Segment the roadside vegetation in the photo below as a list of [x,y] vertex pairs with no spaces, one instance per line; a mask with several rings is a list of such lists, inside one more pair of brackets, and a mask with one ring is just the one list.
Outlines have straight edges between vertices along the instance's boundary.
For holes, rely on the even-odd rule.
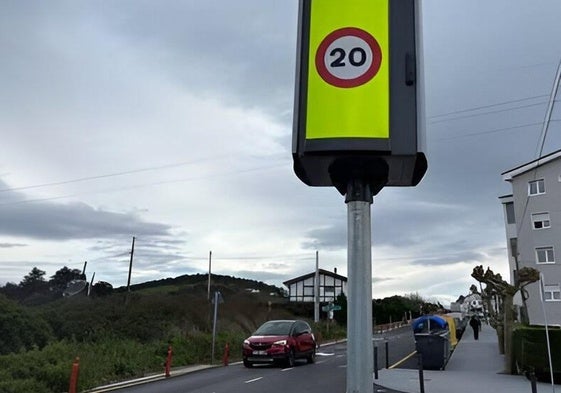
[[[219,290],[224,300],[218,307],[218,320],[214,359],[211,359],[212,347],[212,325],[214,306],[208,299],[208,275],[192,275],[149,282],[131,287],[131,293],[124,288],[113,289],[103,285],[86,297],[85,292],[71,297],[61,296],[67,283],[81,277],[79,272],[63,268],[48,281],[40,269],[35,268],[18,284],[10,283],[0,289],[0,393],[41,392],[67,392],[73,360],[78,357],[80,365],[78,385],[79,391],[114,382],[163,372],[168,346],[173,348],[172,368],[197,364],[221,364],[226,343],[230,349],[230,363],[241,359],[240,343],[263,322],[273,319],[313,319],[313,304],[289,304],[284,295],[284,290],[261,282],[225,276],[212,276],[212,293]],[[372,302],[379,324],[399,320],[413,307],[419,309],[418,301],[423,301],[417,295],[404,298],[398,296]],[[327,320],[323,312],[321,322],[312,325],[320,343],[346,338],[346,299],[342,296],[335,301],[343,310],[335,312],[335,320]]]

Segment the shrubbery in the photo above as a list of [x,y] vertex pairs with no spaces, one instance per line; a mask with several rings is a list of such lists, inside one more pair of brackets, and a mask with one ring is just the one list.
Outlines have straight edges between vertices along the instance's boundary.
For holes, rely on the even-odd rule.
[[[513,333],[513,358],[516,368],[519,372],[534,372],[539,381],[550,382],[550,370],[548,358],[547,343],[545,329],[544,327],[536,327],[518,326]],[[549,334],[554,378],[556,383],[561,383],[561,352],[557,349],[561,348],[561,329],[557,328],[549,328]]]
[[[213,305],[206,298],[206,281],[199,285],[191,283],[187,286],[173,285],[149,288],[131,293],[118,292],[104,297],[75,296],[32,307],[22,306],[0,295],[0,382],[0,392],[13,393],[67,392],[73,362],[76,357],[80,358],[79,390],[155,373],[163,373],[168,345],[173,345],[173,367],[211,363]],[[270,290],[259,294],[248,293],[244,288],[235,287],[236,281],[228,285],[213,285],[224,294],[225,303],[219,305],[214,364],[220,364],[226,344],[230,345],[230,361],[240,360],[242,342],[255,328],[268,319],[294,318],[285,308],[283,298],[269,296]]]
[[50,326],[41,318],[37,318],[27,309],[8,299],[0,294],[0,354],[5,354],[24,351],[36,348],[43,348],[52,337]]

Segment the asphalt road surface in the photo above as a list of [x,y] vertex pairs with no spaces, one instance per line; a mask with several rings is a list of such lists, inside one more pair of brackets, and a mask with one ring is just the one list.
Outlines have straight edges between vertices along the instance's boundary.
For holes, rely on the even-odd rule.
[[[336,344],[323,346],[318,350],[315,364],[307,364],[305,360],[297,361],[295,367],[289,368],[284,368],[265,365],[246,368],[240,364],[236,364],[225,367],[212,368],[141,385],[120,389],[119,393],[264,393],[285,393],[289,392],[300,393],[344,393],[346,389],[346,345],[344,341]],[[411,353],[414,349],[413,335],[410,326],[383,334],[377,334],[374,338],[374,345],[378,346],[379,368],[384,368],[386,360],[385,342],[388,341],[388,361],[391,366]],[[397,393],[393,390],[386,389],[375,384],[372,392],[379,393]]]

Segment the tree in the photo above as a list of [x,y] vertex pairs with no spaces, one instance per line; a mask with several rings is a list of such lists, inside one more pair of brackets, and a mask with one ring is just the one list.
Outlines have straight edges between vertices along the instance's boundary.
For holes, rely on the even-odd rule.
[[110,283],[103,281],[98,281],[97,283],[93,285],[92,289],[95,296],[106,296],[112,293],[113,291],[113,287]]
[[19,286],[22,290],[24,294],[28,296],[34,293],[43,293],[48,292],[48,284],[45,280],[44,275],[45,277],[46,272],[35,267],[26,275],[20,283]]
[[11,299],[20,300],[22,299],[22,291],[19,285],[11,282],[8,282],[4,287],[0,287],[0,294],[4,294],[7,298]]
[[68,283],[76,279],[85,279],[85,275],[81,273],[81,271],[77,269],[70,269],[65,266],[60,269],[53,275],[49,281],[49,286],[51,290],[58,294],[62,294],[67,287]]
[[[495,274],[489,267],[485,272],[482,265],[474,267],[471,276],[478,281],[487,285],[483,291],[482,296],[488,305],[488,310],[490,314],[490,324],[496,329],[499,341],[499,349],[505,356],[505,372],[511,374],[513,369],[512,364],[512,335],[514,320],[513,297],[519,290],[523,290],[528,285],[539,280],[539,271],[533,268],[525,267],[519,269],[515,285],[511,285],[502,279],[500,274]],[[492,297],[499,298],[499,307],[497,311],[490,305]]]

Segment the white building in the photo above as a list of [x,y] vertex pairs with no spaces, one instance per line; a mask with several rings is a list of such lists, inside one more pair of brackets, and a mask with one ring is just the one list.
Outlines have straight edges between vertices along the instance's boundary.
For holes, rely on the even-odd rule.
[[561,325],[561,149],[550,154],[502,173],[503,180],[511,182],[513,193],[499,198],[503,206],[505,222],[509,263],[511,275],[511,284],[515,282],[518,270],[523,267],[532,267],[541,272],[544,278],[544,293],[540,294],[540,283],[533,283],[527,286],[528,298],[526,302],[529,320],[531,325],[543,325],[545,321],[541,300],[543,296],[548,323],[554,325]]
[[[322,303],[335,301],[340,294],[347,294],[347,278],[336,273],[321,269],[319,269],[319,301]],[[286,281],[283,284],[288,287],[289,295],[289,300],[292,302],[314,302],[314,288],[315,272],[314,272]]]

